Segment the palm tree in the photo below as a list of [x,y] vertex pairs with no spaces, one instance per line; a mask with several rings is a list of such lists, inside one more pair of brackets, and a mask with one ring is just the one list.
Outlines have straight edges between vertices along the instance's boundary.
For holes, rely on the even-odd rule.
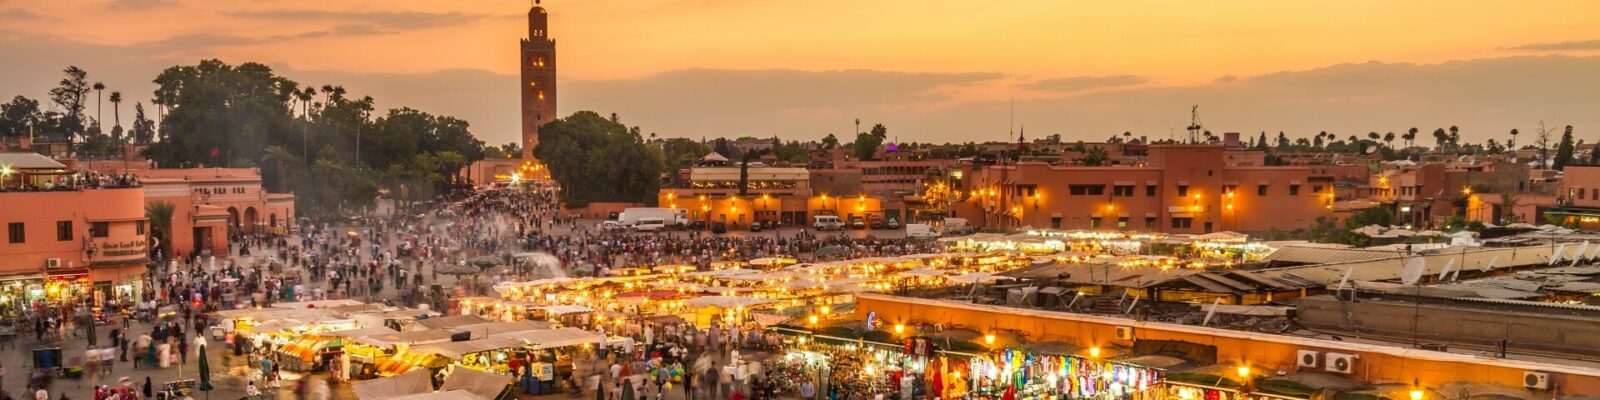
[[113,91],[110,96],[110,102],[112,102],[114,106],[114,118],[115,124],[113,129],[113,133],[116,133],[119,140],[121,139],[121,134],[122,130],[120,124],[120,104],[123,99],[120,91]]
[[1453,125],[1449,127],[1449,133],[1448,137],[1452,150],[1458,147],[1460,138],[1459,134],[1459,130],[1457,126]]
[[97,114],[95,124],[97,126],[101,125],[100,122],[102,118],[101,108],[103,107],[103,103],[101,101],[101,94],[106,87],[103,83],[99,82],[95,82],[92,87],[96,92],[97,96]]
[[1516,149],[1515,144],[1516,137],[1519,133],[1518,129],[1514,128],[1509,132],[1511,136],[1511,140],[1507,144],[1507,148],[1514,151]]
[[301,159],[306,162],[309,162],[308,151],[308,136],[309,114],[310,101],[316,93],[314,87],[308,86],[294,95],[300,101],[302,108],[302,154]]
[[1078,160],[1086,165],[1093,166],[1099,166],[1105,163],[1109,159],[1108,154],[1105,148],[1101,146],[1095,146],[1085,149],[1084,155]]
[[1385,134],[1383,139],[1386,143],[1388,147],[1392,150],[1393,148],[1392,142],[1394,141],[1396,137],[1395,133],[1391,131]]
[[148,204],[145,209],[146,213],[146,217],[150,222],[152,226],[151,234],[159,240],[157,250],[159,254],[166,255],[166,249],[170,248],[170,240],[165,240],[171,236],[171,224],[175,211],[175,207],[172,203],[166,202],[156,202]]
[[1411,127],[1407,132],[1404,138],[1407,142],[1407,146],[1410,147],[1414,146],[1414,141],[1417,136],[1419,132],[1419,129],[1415,127]]

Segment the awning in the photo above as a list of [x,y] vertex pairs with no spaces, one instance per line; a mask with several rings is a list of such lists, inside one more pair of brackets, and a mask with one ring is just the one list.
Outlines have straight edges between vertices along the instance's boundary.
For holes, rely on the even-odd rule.
[[582,345],[599,343],[601,336],[596,333],[576,328],[563,328],[559,329],[538,330],[504,334],[495,338],[513,340],[521,344],[535,347],[539,349]]
[[352,383],[352,387],[358,399],[365,400],[393,399],[416,394],[431,393],[432,387],[429,370],[420,368],[399,375]]
[[440,391],[446,393],[457,391],[465,391],[484,399],[496,399],[506,390],[513,380],[511,376],[502,375],[485,372],[469,368],[454,368],[453,372],[446,378],[441,386]]
[[411,348],[410,352],[423,353],[432,353],[458,361],[464,355],[497,350],[513,348],[522,346],[524,342],[506,337],[491,337],[487,338],[456,342],[450,342],[422,345]]

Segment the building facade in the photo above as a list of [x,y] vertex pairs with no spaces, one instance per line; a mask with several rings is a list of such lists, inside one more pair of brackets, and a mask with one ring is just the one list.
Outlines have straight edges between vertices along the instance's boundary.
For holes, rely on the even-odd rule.
[[1273,167],[1232,165],[1227,162],[1227,150],[1221,145],[1153,145],[1144,164],[1132,166],[1065,166],[1026,162],[1006,165],[973,165],[962,172],[962,195],[952,208],[958,215],[986,228],[1114,229],[1176,233],[1203,233],[1227,230],[1252,232],[1301,229],[1311,226],[1318,217],[1330,216],[1335,197],[1332,178],[1314,175],[1308,167]]
[[145,218],[143,192],[136,182],[93,178],[68,170],[65,165],[35,153],[0,153],[0,205],[0,223],[5,229],[0,235],[0,316],[13,317],[23,308],[36,304],[57,304],[68,301],[89,300],[97,304],[109,300],[134,296],[142,290],[138,283],[149,261],[147,235],[150,228]]
[[536,1],[534,6],[528,11],[528,37],[520,41],[521,99],[521,119],[522,123],[521,142],[522,158],[531,161],[533,148],[537,145],[539,127],[557,118],[556,43],[549,35],[549,20],[547,11]]
[[149,169],[142,162],[128,165],[118,162],[91,162],[80,164],[79,169],[125,174],[140,180],[144,192],[143,199],[144,204],[166,203],[173,207],[171,232],[154,232],[155,238],[166,242],[167,256],[178,257],[213,255],[225,258],[229,253],[229,236],[235,234],[287,234],[292,232],[297,217],[294,194],[270,192],[263,187],[259,170],[252,168],[217,168]]

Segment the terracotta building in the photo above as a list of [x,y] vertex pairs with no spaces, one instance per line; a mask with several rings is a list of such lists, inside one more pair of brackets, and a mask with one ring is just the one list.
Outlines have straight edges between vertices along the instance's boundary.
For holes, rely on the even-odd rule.
[[167,241],[168,256],[186,257],[196,254],[226,257],[230,234],[287,234],[293,230],[296,216],[293,194],[270,192],[263,187],[259,170],[252,168],[218,168],[150,169],[147,163],[99,162],[84,162],[77,166],[79,170],[100,172],[111,175],[124,174],[135,177],[143,184],[145,204],[168,203],[174,206],[172,232],[158,233],[156,237]]
[[32,301],[54,302],[75,299],[105,300],[114,295],[134,295],[141,290],[138,283],[148,261],[147,234],[150,228],[145,220],[143,192],[136,183],[77,173],[59,162],[35,153],[0,153],[0,205],[0,223],[6,230],[0,234],[0,315],[12,316],[18,308]]
[[1568,226],[1574,226],[1588,230],[1600,230],[1600,165],[1568,165],[1563,171],[1562,183],[1558,191],[1557,196],[1560,205],[1544,210],[1543,214],[1558,222]]
[[[1117,229],[1182,233],[1201,233],[1226,230],[1256,232],[1274,229],[1292,230],[1310,227],[1318,217],[1329,216],[1335,198],[1332,177],[1315,175],[1309,167],[1267,167],[1229,164],[1228,150],[1220,145],[1151,145],[1145,163],[1132,166],[1064,166],[1025,162],[1017,164],[970,166],[962,172],[962,199],[952,208],[956,215],[986,228]],[[1248,156],[1235,159],[1253,160]]]

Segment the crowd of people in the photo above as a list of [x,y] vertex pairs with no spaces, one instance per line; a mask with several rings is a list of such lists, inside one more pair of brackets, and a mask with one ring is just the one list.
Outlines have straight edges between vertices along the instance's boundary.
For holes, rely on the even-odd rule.
[[[423,305],[444,311],[455,287],[486,293],[487,282],[601,274],[616,268],[673,264],[706,267],[715,262],[782,256],[808,260],[822,249],[834,247],[841,257],[889,256],[938,251],[936,242],[814,234],[800,228],[737,236],[704,232],[635,233],[601,230],[562,213],[554,188],[540,187],[523,191],[499,190],[475,192],[455,202],[420,213],[390,212],[385,216],[303,221],[292,235],[234,232],[227,257],[195,254],[168,259],[157,253],[136,292],[104,300],[96,313],[88,295],[54,304],[34,304],[19,319],[29,322],[41,347],[74,337],[89,337],[85,360],[95,399],[147,399],[163,389],[137,379],[119,379],[114,383],[101,379],[126,365],[129,371],[148,372],[188,364],[217,320],[213,313],[226,308],[265,307],[278,302],[350,298],[415,307]],[[586,366],[588,391],[600,390],[619,400],[658,398],[675,385],[688,398],[771,398],[777,386],[763,379],[757,363],[741,363],[740,352],[772,350],[777,341],[750,326],[714,325],[705,329],[680,322],[646,324],[605,334],[630,338],[628,346],[599,346]],[[218,372],[242,365],[253,372],[244,376],[247,395],[270,397],[283,385],[270,343],[257,343],[228,335]],[[474,287],[458,274],[452,285],[442,285],[441,268],[467,265],[473,259],[529,252],[549,252],[560,264],[549,268],[526,268],[520,265],[481,273],[487,278]],[[49,382],[40,378],[28,389],[37,399],[49,398]],[[107,342],[93,339],[96,325],[105,325]],[[326,393],[327,389],[306,389],[288,384],[304,394]],[[569,387],[577,389],[582,375],[575,375]]]

